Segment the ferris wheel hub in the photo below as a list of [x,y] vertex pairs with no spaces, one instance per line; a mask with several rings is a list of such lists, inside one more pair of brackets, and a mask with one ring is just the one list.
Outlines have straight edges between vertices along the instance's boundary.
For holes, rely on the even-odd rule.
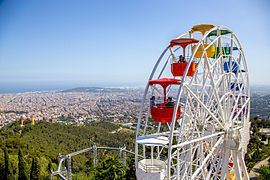
[[240,150],[241,146],[240,148],[240,143],[239,143],[241,139],[240,133],[239,129],[235,129],[231,128],[225,133],[224,137],[225,147],[230,150]]

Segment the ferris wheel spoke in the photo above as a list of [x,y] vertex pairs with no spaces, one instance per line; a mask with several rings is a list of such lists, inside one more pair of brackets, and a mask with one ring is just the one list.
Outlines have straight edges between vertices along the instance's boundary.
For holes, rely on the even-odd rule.
[[198,121],[198,120],[200,116],[198,113],[200,112],[198,110],[197,112],[193,110],[196,109],[195,103],[193,102],[192,101],[190,98],[188,98],[189,102],[187,105],[188,105],[188,112],[190,112],[191,117],[190,122],[193,126],[192,131],[190,138],[193,138],[194,137],[193,133],[196,132],[198,135],[199,137],[200,135],[199,133],[200,131],[198,127],[198,123],[201,123],[199,122]]
[[217,137],[224,134],[224,132],[216,132],[218,133],[214,133],[209,135],[204,135],[206,136],[199,137],[195,139],[189,140],[191,141],[186,141],[176,145],[173,145],[172,148],[177,148],[187,146],[187,145],[201,141],[205,141],[204,140],[212,138]]
[[[146,124],[147,124],[149,119],[150,107],[149,107],[147,111],[147,115],[145,121]],[[147,128],[147,127],[145,124],[143,132],[145,135]],[[158,130],[158,132],[159,132],[159,131]]]
[[249,96],[246,101],[238,112],[237,113],[236,115],[232,120],[233,123],[235,121],[238,116],[239,118],[239,116],[247,105],[249,103],[250,99]]
[[163,94],[156,86],[152,86],[153,90],[155,90],[158,94],[162,96]]
[[[195,116],[193,111],[191,111],[195,108],[190,106],[192,105],[192,101],[192,99],[191,101],[190,96],[188,93],[186,96],[186,100],[184,108],[185,115],[184,113],[183,116],[184,120],[181,122],[186,124],[188,122],[191,124],[194,120],[194,116]],[[183,124],[181,124],[181,127],[183,127]]]
[[209,107],[213,107],[215,104],[215,99],[213,98],[214,94],[214,90],[211,90],[211,92],[209,96],[208,97],[206,106]]
[[[188,166],[188,162],[190,162],[186,160],[188,156],[189,150],[190,149],[184,148],[178,148],[177,150],[178,152],[177,157],[180,157],[177,160],[177,165],[178,163],[177,168],[178,166],[176,174],[180,175],[177,177],[183,177],[180,179],[184,178],[184,174],[187,172]],[[180,152],[181,149],[181,154]]]
[[239,93],[235,101],[235,105],[233,107],[232,112],[229,119],[230,122],[233,118],[233,116],[234,116],[239,105],[240,96],[241,97],[244,95],[241,93]]
[[158,80],[160,78],[166,67],[170,59],[170,57],[173,55],[169,55],[166,61],[165,62],[165,63],[162,69],[157,78]]
[[207,49],[212,45],[216,44],[221,37],[222,36],[217,36],[214,40],[210,41],[212,42],[208,44],[208,46],[204,49]]
[[[204,80],[201,90],[200,88],[201,91],[199,95],[199,98],[202,98],[204,94],[208,94],[205,89],[207,86],[206,80],[205,82]],[[206,75],[207,77],[208,73],[208,71]]]
[[190,96],[188,93],[187,98],[187,109],[189,113],[189,117],[190,116],[192,121],[191,122],[191,123],[195,121],[194,120],[195,115],[193,111],[191,110],[195,109],[194,104],[194,102],[193,104],[191,98],[190,100]]
[[243,171],[244,179],[249,179],[248,174],[247,167],[246,169],[243,153],[242,155],[243,150],[241,153],[240,151],[238,155],[239,157],[239,161],[241,168]]
[[171,128],[171,127],[169,123],[166,123],[167,126],[170,132]]
[[210,65],[206,54],[205,55],[205,50],[204,53],[204,58],[207,69],[208,67],[210,82],[211,82],[214,93],[217,103],[218,106],[220,110],[221,116],[223,122],[225,121],[224,116],[224,114],[222,110],[222,107],[219,101],[220,100],[216,89],[216,85],[214,80],[213,78],[213,74],[212,74]]
[[195,172],[193,174],[191,178],[192,180],[196,178],[200,171],[202,171],[203,167],[205,167],[205,166],[208,161],[212,156],[218,145],[219,146],[223,141],[223,136],[219,138],[219,139],[212,148],[209,153],[204,159],[201,164],[199,168],[197,168]]
[[215,67],[220,60],[222,60],[222,56],[221,56],[215,60],[210,66],[210,69],[214,69],[215,70],[219,68],[215,68]]
[[222,144],[221,144],[217,147],[217,151],[214,153],[216,153],[211,163],[211,164],[208,174],[207,173],[206,179],[210,179],[211,174],[212,175],[214,179],[215,180],[217,179],[218,175],[218,173],[214,174],[212,173],[215,172],[219,172],[220,170],[220,164],[221,164],[218,158],[221,156],[219,156],[221,153],[221,148]]
[[221,128],[225,129],[221,122],[217,119],[217,118],[211,111],[208,107],[206,107],[204,103],[188,88],[190,87],[184,86],[183,86],[197,101],[202,107],[203,109],[204,107],[205,111],[207,111],[210,116],[221,126]]
[[236,58],[234,58],[234,62],[236,63],[239,70],[238,71],[237,75],[240,75],[242,80],[245,79],[243,74],[247,74],[245,69],[243,72],[242,69],[241,65],[242,61],[242,58],[243,56],[241,51],[240,50],[239,56]]
[[224,157],[222,157],[222,162],[221,169],[222,167],[221,172],[221,178],[219,179],[224,180],[226,175],[227,175],[228,170],[228,166],[230,157],[230,150],[225,150],[224,155]]
[[237,180],[242,180],[242,174],[241,176],[242,173],[240,169],[239,163],[238,160],[238,153],[234,150],[232,150],[232,158],[234,165],[234,166],[236,177]]

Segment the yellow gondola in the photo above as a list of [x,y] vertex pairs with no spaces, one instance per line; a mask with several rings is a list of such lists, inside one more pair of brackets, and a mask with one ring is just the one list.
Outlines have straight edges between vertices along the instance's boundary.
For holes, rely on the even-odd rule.
[[[210,58],[214,57],[216,50],[216,49],[215,45],[210,45],[206,50],[206,54],[208,58]],[[196,58],[201,58],[203,53],[203,49],[204,49],[209,45],[207,44],[203,44],[203,47],[201,44],[200,46],[196,52],[194,56]],[[196,47],[197,46],[192,46],[192,51],[194,51]]]
[[212,24],[198,24],[200,25],[196,25],[191,28],[192,33],[195,32],[201,32],[202,34],[203,36],[207,30],[208,31],[216,26]]

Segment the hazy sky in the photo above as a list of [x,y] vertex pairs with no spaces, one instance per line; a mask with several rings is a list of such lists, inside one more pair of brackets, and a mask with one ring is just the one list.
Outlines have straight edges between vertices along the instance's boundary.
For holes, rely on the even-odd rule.
[[210,23],[227,26],[236,32],[242,44],[247,58],[251,84],[263,84],[270,85],[270,45],[269,41],[270,25],[270,3],[266,0],[220,0],[208,1],[204,0],[192,1],[177,0],[173,1],[155,0],[127,0],[119,1],[115,0],[107,1],[99,0],[95,1],[89,0],[5,0],[0,2],[0,85],[33,84],[63,84],[84,85],[101,84],[116,85],[144,85],[158,57],[171,39],[188,30],[192,25],[203,23]]

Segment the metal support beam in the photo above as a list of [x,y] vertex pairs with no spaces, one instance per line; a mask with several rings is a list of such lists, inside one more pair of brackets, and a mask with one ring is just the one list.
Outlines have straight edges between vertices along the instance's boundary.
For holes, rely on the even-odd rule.
[[72,180],[72,167],[71,162],[71,158],[70,154],[67,158],[67,172],[68,180]]
[[123,151],[123,162],[126,167],[126,153],[125,149],[126,151],[126,146],[124,145],[122,149]]
[[97,148],[95,142],[92,148],[93,150],[93,158],[94,156],[93,163],[94,167],[96,167],[97,163]]

